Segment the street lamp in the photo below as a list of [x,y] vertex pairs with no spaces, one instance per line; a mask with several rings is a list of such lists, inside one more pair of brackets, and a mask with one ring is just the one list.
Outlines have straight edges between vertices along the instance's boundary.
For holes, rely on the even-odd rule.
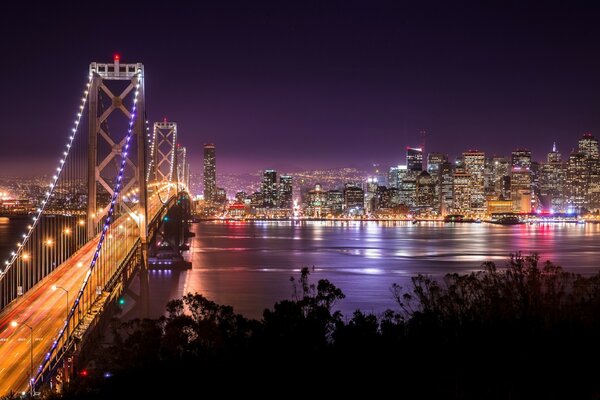
[[65,319],[67,326],[67,341],[69,337],[69,291],[63,287],[61,286],[53,285],[51,290],[55,291],[59,289],[65,292],[66,296],[66,319]]
[[[30,331],[30,391],[32,397],[34,393],[33,382],[33,328],[25,322],[21,322],[21,324],[27,327]],[[19,323],[16,321],[11,321],[11,326],[15,328],[19,326]]]

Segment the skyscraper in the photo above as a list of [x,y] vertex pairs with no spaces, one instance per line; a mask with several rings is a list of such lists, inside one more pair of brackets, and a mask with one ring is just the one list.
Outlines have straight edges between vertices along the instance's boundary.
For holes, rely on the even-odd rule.
[[273,208],[277,206],[278,202],[277,177],[277,172],[274,170],[264,170],[261,188],[262,197],[263,201],[263,207],[269,208]]
[[540,197],[543,205],[546,209],[558,212],[564,212],[564,188],[566,177],[566,171],[565,164],[562,162],[561,155],[556,149],[556,144],[554,143],[552,151],[548,153],[546,162],[542,163],[540,169]]
[[211,143],[212,144],[205,144],[204,147],[204,199],[211,202],[215,201],[216,195],[216,164],[215,149],[215,145]]
[[421,148],[417,148],[407,147],[406,150],[406,157],[407,169],[411,171],[417,171],[419,172],[423,170],[423,153]]
[[346,183],[344,189],[343,193],[344,197],[344,204],[345,212],[350,215],[359,215],[363,214],[364,210],[364,191],[354,183]]
[[592,134],[588,132],[579,140],[579,153],[584,154],[586,159],[586,167],[583,178],[586,182],[586,190],[584,203],[586,210],[597,210],[600,206],[600,158],[598,141]]
[[430,175],[433,182],[434,188],[434,199],[432,207],[436,212],[441,212],[441,173],[442,165],[448,161],[448,156],[445,154],[437,152],[433,152],[428,154],[427,161],[427,171]]
[[577,152],[570,153],[567,169],[567,187],[566,206],[568,211],[575,212],[582,212],[586,207],[586,199],[589,188],[587,174],[588,167],[587,162],[587,156],[585,153]]
[[472,150],[467,152],[463,153],[463,158],[465,173],[469,174],[470,178],[470,210],[474,213],[482,213],[486,211],[485,195],[484,190],[485,157],[484,152],[474,151]]
[[428,154],[427,161],[427,172],[432,176],[438,176],[440,169],[440,165],[448,161],[448,156],[445,154],[437,152],[433,152]]
[[511,156],[512,168],[530,168],[532,160],[531,151],[524,149],[517,149],[512,152]]
[[439,184],[440,188],[440,210],[443,215],[445,215],[451,212],[453,200],[453,181],[454,165],[450,162],[443,162],[440,167],[440,180]]
[[470,209],[471,193],[470,186],[472,177],[462,169],[456,169],[453,175],[453,203],[452,207],[455,214],[470,214]]
[[292,176],[286,175],[281,175],[279,182],[279,207],[284,208],[291,209],[293,205],[293,187],[292,183],[293,181]]

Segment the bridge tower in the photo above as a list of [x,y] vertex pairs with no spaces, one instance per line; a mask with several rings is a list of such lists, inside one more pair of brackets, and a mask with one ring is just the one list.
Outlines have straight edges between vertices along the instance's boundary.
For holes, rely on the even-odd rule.
[[[147,245],[148,225],[146,171],[146,159],[147,147],[145,121],[144,67],[142,63],[121,64],[119,55],[115,55],[113,63],[91,63],[89,68],[90,80],[88,103],[88,179],[87,236],[90,240],[97,234],[108,212],[122,157],[126,157],[126,165],[121,184],[121,194],[136,190],[136,199],[122,198],[120,202],[124,212],[128,213],[138,223],[141,246],[141,266],[140,270],[142,313],[146,315],[148,304],[148,284]],[[134,131],[132,145],[125,155],[122,150],[125,143],[134,102],[137,108],[133,127]],[[137,211],[132,211],[135,204]]]
[[176,179],[177,153],[176,149],[177,145],[177,123],[169,121],[165,118],[162,122],[155,122],[154,127],[152,144],[153,158],[153,177],[155,182],[170,182],[175,183]]
[[177,147],[177,171],[178,177],[177,175],[178,184],[183,186],[184,190],[189,190],[189,163],[187,159],[187,152],[186,147],[179,145]]

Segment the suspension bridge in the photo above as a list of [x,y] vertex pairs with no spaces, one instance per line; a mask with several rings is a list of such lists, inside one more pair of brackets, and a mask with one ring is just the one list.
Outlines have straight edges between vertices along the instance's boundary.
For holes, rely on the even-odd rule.
[[0,267],[0,395],[14,391],[34,395],[42,388],[61,385],[73,371],[74,360],[93,336],[104,316],[109,314],[132,280],[139,279],[139,292],[136,297],[141,314],[148,313],[148,264],[157,242],[168,243],[174,251],[181,250],[182,241],[169,241],[161,230],[162,222],[167,215],[178,215],[182,226],[187,222],[189,207],[189,170],[184,146],[180,146],[176,123],[164,120],[150,125],[146,117],[144,67],[142,63],[122,63],[116,55],[112,63],[91,63],[80,102],[73,115],[74,121],[44,194],[40,199],[37,211],[14,249]]

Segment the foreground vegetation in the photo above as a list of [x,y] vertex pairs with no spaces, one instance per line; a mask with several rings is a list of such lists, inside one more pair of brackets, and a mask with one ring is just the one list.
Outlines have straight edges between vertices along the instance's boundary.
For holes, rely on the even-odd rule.
[[356,311],[348,320],[335,310],[335,303],[344,298],[343,292],[326,279],[311,285],[308,269],[303,269],[298,279],[292,279],[294,294],[291,300],[284,300],[265,310],[261,321],[246,319],[227,306],[218,305],[196,293],[168,303],[167,316],[156,320],[136,320],[113,324],[113,344],[96,352],[94,369],[74,380],[61,397],[66,399],[151,398],[193,398],[209,396],[229,397],[237,393],[283,397],[312,396],[376,396],[386,394],[401,398],[478,399],[592,399],[600,397],[600,275],[585,277],[566,272],[551,263],[538,265],[539,257],[514,255],[502,269],[491,263],[484,263],[482,271],[466,275],[448,274],[440,283],[425,276],[413,277],[411,288],[391,287],[399,309],[376,315]]

